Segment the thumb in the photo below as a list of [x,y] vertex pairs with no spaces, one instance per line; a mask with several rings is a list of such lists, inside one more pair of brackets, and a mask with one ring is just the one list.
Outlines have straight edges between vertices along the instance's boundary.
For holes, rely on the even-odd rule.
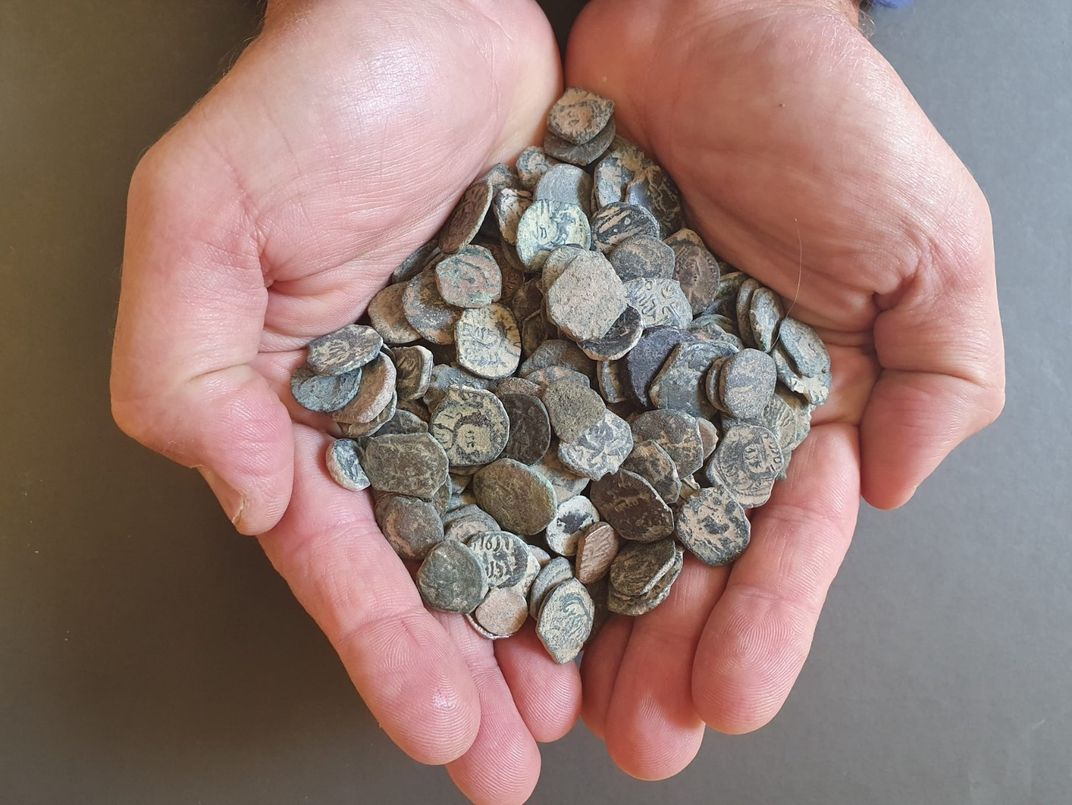
[[261,265],[257,236],[242,205],[243,194],[219,155],[185,135],[181,125],[146,153],[131,181],[121,291],[114,344],[111,389],[113,415],[120,428],[133,438],[179,463],[200,470],[239,532],[261,534],[277,523],[289,503],[293,473],[293,430],[286,408],[265,379],[248,365],[258,354],[268,296]]

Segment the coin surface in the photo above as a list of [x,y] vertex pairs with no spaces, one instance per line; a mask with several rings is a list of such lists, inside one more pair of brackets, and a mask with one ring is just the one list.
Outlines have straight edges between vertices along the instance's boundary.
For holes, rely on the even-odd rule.
[[462,543],[451,540],[441,542],[431,549],[417,573],[417,586],[425,602],[434,609],[462,613],[472,612],[484,600],[489,590],[483,564],[472,550]]
[[399,556],[405,559],[423,559],[433,547],[444,540],[443,526],[438,512],[431,502],[410,496],[392,494],[383,496],[377,501],[374,511],[376,522],[387,540]]
[[678,509],[675,536],[698,558],[706,564],[714,566],[729,564],[742,554],[750,541],[750,524],[742,507],[727,488],[719,483],[710,487],[701,489]]
[[608,404],[623,403],[627,398],[623,376],[623,363],[619,360],[599,361],[596,372],[598,388],[601,395]]
[[557,136],[571,143],[580,144],[588,142],[606,127],[614,112],[614,102],[582,88],[570,87],[552,107],[548,115],[548,129]]
[[463,311],[455,326],[455,340],[458,363],[465,369],[478,376],[490,379],[505,378],[517,370],[521,357],[521,337],[514,317],[509,309],[499,304],[490,304],[485,307]]
[[580,264],[576,261],[571,262],[549,289],[547,295],[547,311],[549,319],[571,338],[578,341],[603,338],[626,309],[626,290],[611,266],[604,258]]
[[387,286],[379,291],[370,301],[367,311],[372,325],[388,344],[407,344],[418,340],[422,335],[411,326],[403,311],[403,296],[407,287],[406,282]]
[[430,499],[442,485],[448,481],[448,470],[447,457],[441,445],[428,433],[414,433],[376,436],[369,439],[362,454],[362,464],[373,488],[379,491]]
[[475,466],[493,461],[501,454],[509,437],[509,420],[501,401],[490,391],[459,386],[450,386],[436,407],[429,423],[429,432],[442,446],[451,466]]
[[616,471],[631,451],[633,446],[633,438],[629,425],[620,417],[606,409],[600,420],[586,429],[573,441],[559,443],[558,456],[563,465],[574,472],[585,477],[596,480]]
[[532,464],[542,458],[550,446],[551,430],[548,414],[543,402],[537,397],[530,394],[518,393],[503,393],[499,390],[498,394],[509,419],[509,437],[501,455],[524,464]]
[[647,328],[663,325],[686,329],[692,318],[692,310],[689,301],[678,282],[672,279],[638,278],[623,283],[626,299],[629,305],[636,308],[640,314],[642,327]]
[[390,278],[388,287],[408,281],[433,264],[442,255],[437,242],[431,241],[420,246],[410,253],[400,265],[395,269]]
[[332,415],[342,435],[348,438],[355,439],[378,434],[394,416],[397,411],[397,394],[393,392],[386,406],[372,419],[367,422],[346,422],[337,418],[338,412]]
[[[499,227],[501,237],[504,242],[512,246],[516,246],[517,240],[517,229],[521,217],[531,204],[533,199],[532,191],[520,189],[505,188],[499,191],[494,198],[492,209]],[[509,297],[504,291],[504,299]]]
[[515,535],[506,531],[491,531],[478,534],[470,538],[466,544],[478,557],[484,565],[489,587],[508,587],[518,583],[525,573],[530,556],[525,542]]
[[562,556],[572,556],[576,553],[578,540],[582,532],[589,526],[599,521],[599,512],[588,498],[579,495],[558,505],[554,518],[546,525],[545,538],[549,548]]
[[[395,394],[396,371],[393,362],[385,354],[381,354],[363,368],[361,382],[357,395],[343,408],[333,413],[333,417],[337,422],[358,424],[371,422],[384,412]],[[394,413],[387,414],[387,420]]]
[[603,518],[614,527],[618,534],[625,539],[641,542],[652,542],[669,536],[674,530],[674,520],[672,510],[660,497],[650,483],[640,476],[627,470],[619,470],[600,479],[593,484],[590,497]]
[[605,253],[611,251],[620,244],[633,238],[642,237],[659,238],[659,225],[651,213],[641,207],[621,202],[616,202],[603,207],[593,214],[591,222],[591,238],[599,250]]
[[528,536],[539,533],[553,519],[556,509],[555,493],[550,483],[533,468],[509,458],[501,458],[479,470],[474,476],[472,486],[478,504],[501,524],[504,529],[514,533]]
[[667,452],[656,441],[646,440],[635,444],[633,450],[621,467],[635,473],[649,482],[663,500],[669,504],[675,503],[680,495],[681,482],[677,467]]
[[572,245],[588,248],[591,238],[590,224],[583,210],[578,206],[555,201],[539,200],[533,202],[520,218],[517,233],[517,249],[520,260],[529,270],[538,270],[553,250],[561,246]]
[[667,538],[647,543],[632,542],[624,545],[611,565],[609,573],[611,587],[621,594],[627,596],[638,596],[650,592],[658,582],[673,567],[675,556],[675,547],[673,538]]
[[383,345],[383,337],[370,326],[351,324],[313,340],[307,346],[307,366],[319,375],[339,375],[347,373],[364,366],[377,357]]
[[594,361],[590,358],[575,344],[564,339],[552,339],[545,342],[520,365],[519,373],[524,379],[539,369],[556,366],[568,368],[590,377],[594,370]]
[[572,568],[568,559],[561,557],[551,558],[541,569],[533,583],[528,594],[529,604],[529,614],[536,620],[545,596],[556,586],[573,577]]
[[701,341],[694,343],[684,343],[676,346],[650,384],[648,393],[651,403],[658,408],[680,410],[697,417],[711,418],[717,413],[706,397],[704,382],[705,375],[710,365],[722,352],[716,346],[708,342]]
[[359,391],[362,373],[360,368],[338,375],[318,375],[305,365],[297,369],[291,379],[291,389],[293,397],[302,407],[315,412],[325,413],[339,410],[352,401]]
[[492,589],[474,612],[473,617],[477,623],[495,637],[506,637],[517,633],[523,626],[528,617],[528,608],[526,599],[514,589]]
[[766,353],[756,349],[746,348],[727,359],[718,377],[718,390],[721,407],[733,417],[741,419],[750,419],[760,416],[773,394],[777,378],[775,361]]
[[536,186],[542,175],[554,165],[560,164],[558,160],[548,156],[543,149],[537,146],[531,146],[522,150],[518,156],[515,165],[515,169],[523,186],[531,190]]
[[601,420],[606,412],[606,406],[599,394],[586,385],[568,381],[561,381],[550,384],[543,391],[542,398],[553,431],[562,441],[571,442],[579,438],[583,432]]
[[772,349],[777,331],[785,313],[780,297],[767,287],[758,287],[752,296],[749,311],[749,323],[757,349],[768,352]]
[[578,341],[578,346],[589,357],[597,361],[612,361],[624,357],[639,341],[642,335],[641,316],[635,308],[627,305],[606,333],[599,338]]
[[552,167],[541,177],[533,192],[533,199],[538,200],[548,200],[571,204],[581,208],[587,216],[591,214],[592,177],[581,168],[570,164],[561,164]]
[[632,420],[631,425],[635,441],[651,440],[656,442],[664,449],[674,462],[678,469],[679,477],[684,478],[690,476],[702,467],[703,461],[703,445],[696,418],[683,412],[668,410],[656,410],[642,413]]
[[690,302],[692,313],[697,316],[715,303],[719,279],[719,266],[717,261],[704,246],[693,243],[687,243],[674,250],[675,257],[674,278],[680,283],[682,290]]
[[439,246],[442,251],[448,254],[456,253],[471,242],[480,229],[491,203],[494,192],[491,182],[481,179],[472,184],[464,193],[454,209],[444,228],[439,240]]
[[576,547],[576,576],[578,580],[587,585],[593,584],[606,576],[611,564],[618,553],[623,543],[612,526],[605,522],[596,522],[585,528],[578,537]]
[[352,491],[360,491],[369,487],[370,481],[361,465],[356,442],[349,439],[336,439],[329,445],[326,456],[326,465],[329,473],[333,480],[342,487]]
[[400,347],[393,350],[394,361],[396,372],[396,389],[400,400],[414,400],[423,397],[430,385],[434,360],[430,351],[423,346],[417,345],[412,347]]
[[460,314],[458,309],[447,304],[440,295],[437,288],[434,270],[428,269],[409,281],[402,296],[404,314],[410,325],[426,339],[435,344],[451,344],[454,339],[454,326]]
[[825,346],[813,328],[795,319],[785,318],[781,323],[778,334],[778,342],[789,358],[794,368],[804,376],[817,376],[830,371],[830,356]]
[[634,401],[646,406],[650,404],[648,396],[648,388],[651,382],[675,347],[682,343],[692,342],[697,339],[690,332],[667,326],[647,329],[633,348],[623,358],[623,376],[627,393]]
[[755,340],[751,328],[749,316],[752,295],[760,286],[758,282],[751,278],[747,278],[741,283],[737,294],[735,306],[736,312],[736,319],[739,335],[746,346],[755,347]]
[[607,605],[610,612],[623,615],[637,617],[652,611],[664,602],[669,595],[674,583],[680,575],[683,565],[684,555],[680,545],[674,544],[675,554],[673,563],[668,571],[664,574],[650,591],[638,596],[626,596],[616,591],[612,585],[608,585],[608,598]]
[[550,483],[555,495],[557,505],[581,493],[588,486],[590,479],[572,471],[564,465],[558,457],[556,451],[550,450],[540,459],[532,465],[533,470]]
[[739,423],[725,432],[712,459],[718,475],[737,501],[744,507],[753,507],[761,505],[768,499],[775,479],[782,473],[785,460],[777,436],[765,427],[743,423]]
[[670,279],[675,277],[675,254],[672,248],[656,238],[645,236],[639,236],[622,241],[609,252],[608,256],[610,263],[623,281],[642,278],[655,278]]
[[454,254],[446,256],[435,265],[434,271],[436,286],[440,296],[447,304],[462,308],[479,308],[498,300],[502,292],[502,274],[494,257],[488,249],[475,245],[468,245]]
[[549,155],[559,160],[583,167],[587,166],[599,159],[607,150],[613,141],[616,133],[616,125],[612,118],[596,135],[586,142],[581,144],[575,144],[559,137],[550,131],[546,132],[543,144],[544,151]]
[[562,664],[572,661],[580,652],[591,633],[594,617],[594,604],[586,588],[578,580],[571,578],[559,584],[546,594],[540,607],[536,630],[539,638],[555,662]]

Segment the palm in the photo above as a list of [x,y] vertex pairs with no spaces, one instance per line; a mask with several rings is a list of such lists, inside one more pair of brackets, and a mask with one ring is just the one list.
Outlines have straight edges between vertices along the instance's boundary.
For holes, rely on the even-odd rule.
[[[795,457],[788,480],[753,518],[753,545],[731,572],[693,565],[664,608],[634,624],[611,623],[584,659],[585,717],[623,768],[641,777],[665,777],[687,764],[698,749],[705,723],[731,733],[752,730],[772,718],[788,694],[807,653],[819,610],[854,529],[863,463],[865,494],[878,505],[897,505],[914,474],[897,465],[896,452],[885,472],[874,472],[875,456],[886,446],[868,436],[921,407],[932,368],[910,366],[905,349],[919,345],[919,335],[905,337],[907,318],[894,307],[909,293],[908,285],[940,253],[957,248],[956,217],[975,187],[887,66],[839,12],[776,6],[740,11],[733,4],[598,1],[589,6],[572,33],[567,64],[567,84],[591,87],[615,99],[619,128],[650,151],[678,181],[692,222],[720,255],[784,295],[794,316],[817,327],[831,346],[835,385],[829,402],[816,411],[813,432]],[[928,377],[920,384],[910,370],[926,368]]]

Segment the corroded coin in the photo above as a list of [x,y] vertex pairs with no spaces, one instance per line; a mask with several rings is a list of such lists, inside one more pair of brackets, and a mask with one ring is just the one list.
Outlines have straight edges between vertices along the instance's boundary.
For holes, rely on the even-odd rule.
[[623,377],[622,361],[599,361],[596,372],[599,392],[608,404],[623,403],[627,398]]
[[555,516],[546,527],[545,536],[548,548],[563,556],[572,556],[576,553],[578,540],[582,532],[589,526],[599,521],[599,512],[588,498],[579,495],[564,502],[557,507]]
[[648,389],[650,383],[670,354],[678,344],[696,341],[695,336],[686,331],[670,327],[656,327],[646,331],[635,346],[623,359],[623,375],[626,391],[633,400],[645,406],[649,404]]
[[[490,528],[482,520],[472,517],[467,517],[454,520],[444,524],[445,539],[453,539],[460,540],[464,542],[474,536],[487,532]],[[498,530],[497,525],[494,530]]]
[[538,616],[539,611],[545,597],[554,587],[573,577],[572,568],[568,560],[562,557],[551,558],[541,569],[531,587],[528,595],[529,601],[529,613],[535,620]]
[[793,366],[801,375],[811,377],[830,372],[830,356],[825,346],[813,328],[792,318],[786,318],[781,323],[778,334],[778,343],[789,358]]
[[616,133],[616,127],[613,119],[590,140],[582,144],[575,144],[559,137],[550,131],[546,132],[543,144],[544,150],[548,155],[564,162],[583,167],[587,166],[599,159],[607,150],[613,141]]
[[623,281],[642,278],[653,278],[670,279],[675,277],[675,254],[672,248],[656,238],[640,236],[622,241],[609,252],[608,258],[615,270]]
[[336,418],[335,421],[342,435],[348,438],[355,439],[378,434],[397,413],[397,394],[392,392],[391,397],[385,407],[374,418],[367,422],[345,422]]
[[551,167],[540,179],[533,193],[534,200],[548,200],[571,204],[581,208],[587,216],[591,214],[592,177],[580,167],[568,164],[561,164]]
[[712,459],[718,475],[737,501],[744,507],[753,507],[761,505],[768,499],[774,481],[782,472],[785,460],[777,436],[765,427],[743,423],[739,423],[725,432]]
[[745,345],[751,347],[755,347],[755,342],[751,327],[749,316],[752,295],[760,286],[758,282],[751,278],[747,278],[741,283],[737,294],[735,306],[738,331],[740,337]]
[[541,176],[554,165],[559,164],[558,160],[548,156],[543,149],[537,146],[531,146],[522,150],[518,156],[515,165],[515,169],[523,186],[531,190],[536,186]]
[[537,635],[553,659],[558,663],[562,664],[572,661],[580,652],[591,633],[594,617],[594,604],[583,584],[575,579],[569,579],[556,586],[544,597],[537,620]]
[[506,444],[509,436],[509,420],[501,401],[490,391],[459,386],[453,386],[448,388],[432,415],[429,425],[430,434],[442,445],[451,466],[477,466],[493,461],[499,456]]
[[399,283],[404,283],[432,265],[442,255],[437,242],[432,241],[422,245],[409,254],[405,259],[394,271],[389,280],[390,286]]
[[559,443],[558,458],[567,468],[590,479],[597,480],[609,473],[616,472],[633,448],[633,437],[629,426],[623,419],[607,409],[599,421],[585,430],[573,441]]
[[435,344],[453,344],[454,334],[454,326],[460,314],[459,310],[447,304],[440,295],[437,288],[434,270],[426,270],[408,282],[402,298],[405,316],[410,325],[426,339]]
[[378,356],[383,345],[383,337],[372,328],[364,325],[351,324],[313,340],[307,346],[307,366],[315,372],[322,375],[341,375],[366,365]]
[[547,410],[539,398],[530,394],[516,393],[502,393],[501,389],[497,392],[509,419],[509,437],[502,453],[503,457],[510,458],[525,464],[532,464],[542,458],[550,446],[551,430]]
[[483,565],[475,553],[462,543],[452,540],[439,543],[429,552],[417,574],[417,586],[425,602],[434,609],[463,613],[472,612],[484,599],[488,592],[488,584]]
[[700,432],[701,440],[703,447],[703,456],[705,461],[716,449],[719,437],[719,433],[715,424],[706,418],[698,417],[696,421]]
[[567,245],[559,247],[549,254],[541,269],[541,273],[539,285],[544,295],[575,258],[595,254],[579,246]]
[[515,535],[506,531],[492,531],[475,535],[468,540],[467,545],[478,557],[484,565],[490,587],[509,587],[519,582],[525,573],[529,558],[529,553],[525,542]]
[[411,347],[400,347],[393,350],[394,362],[396,370],[396,388],[400,400],[411,400],[422,398],[426,392],[431,381],[432,370],[434,362],[431,352],[425,347],[418,345]]
[[717,261],[705,247],[691,243],[687,243],[674,250],[675,258],[674,278],[680,283],[682,290],[690,302],[692,313],[697,316],[715,303],[719,279],[719,266]]
[[455,340],[458,363],[467,370],[478,376],[491,379],[507,377],[517,369],[521,358],[521,336],[511,310],[499,304],[491,304],[486,307],[464,310],[455,327]]
[[[483,526],[480,531],[497,531],[502,530],[497,522],[477,505],[472,503],[460,506],[444,515],[443,520],[445,527],[457,521],[468,519],[480,522]],[[452,491],[461,492],[455,486],[455,480],[457,476],[451,475]],[[466,487],[472,478],[464,477]]]
[[692,308],[679,283],[672,279],[640,278],[623,283],[626,301],[640,312],[642,326],[646,328],[664,325],[685,329],[692,320]]
[[400,283],[382,288],[370,301],[367,311],[372,325],[388,344],[407,344],[418,340],[422,335],[410,325],[403,308],[403,296],[407,287],[406,283]]
[[556,136],[575,144],[586,143],[603,130],[614,114],[614,102],[582,88],[570,87],[552,107],[548,115],[548,127]]
[[519,374],[525,379],[534,372],[547,367],[558,366],[572,369],[586,376],[591,376],[594,369],[594,361],[583,353],[577,345],[564,339],[553,339],[544,342],[541,346],[520,365]]
[[504,189],[520,189],[522,186],[519,178],[513,168],[506,163],[500,162],[492,166],[481,179],[491,185],[493,193],[496,195]]
[[498,383],[495,389],[495,393],[501,398],[507,394],[520,394],[534,396],[538,397],[541,392],[541,387],[525,378],[516,376],[505,378]]
[[381,435],[371,438],[365,446],[361,462],[375,490],[430,499],[442,485],[448,481],[447,458],[441,445],[427,433]]
[[472,487],[478,504],[510,532],[523,535],[539,534],[554,517],[556,509],[555,493],[550,483],[534,469],[511,459],[499,459],[479,470],[473,478]]
[[591,499],[605,520],[611,524],[622,538],[642,542],[652,542],[668,536],[672,533],[674,526],[673,514],[670,508],[659,496],[650,483],[640,476],[627,470],[619,470],[600,479],[592,485]]
[[671,504],[675,503],[680,495],[681,483],[677,468],[670,456],[656,441],[646,440],[635,444],[633,450],[621,467],[635,473],[648,481],[666,503]]
[[533,202],[521,217],[518,225],[517,240],[518,255],[525,266],[532,270],[538,270],[552,250],[565,245],[575,245],[588,248],[591,238],[591,231],[588,219],[581,207],[554,201],[540,200]]
[[624,545],[611,565],[609,573],[611,587],[621,594],[627,596],[638,596],[650,592],[658,582],[673,567],[675,556],[674,540],[669,538],[647,543],[632,542]]
[[738,558],[748,545],[750,537],[750,524],[741,505],[736,501],[728,489],[719,483],[710,487],[702,489],[678,509],[675,536],[695,555],[706,564],[716,566],[728,564]]
[[315,412],[326,413],[338,410],[346,406],[359,392],[362,372],[360,368],[338,375],[318,375],[305,365],[297,369],[291,379],[291,389],[293,397],[302,407]]
[[680,193],[668,173],[655,163],[649,163],[626,187],[624,197],[627,202],[648,209],[659,223],[661,236],[665,236],[682,226],[683,217]]
[[651,213],[640,207],[622,202],[617,202],[602,207],[592,216],[591,227],[592,239],[599,250],[605,253],[611,251],[620,244],[630,239],[638,237],[659,238],[659,225]]
[[532,191],[507,188],[498,192],[494,199],[492,207],[503,241],[511,246],[515,246],[517,242],[517,229],[521,217],[531,204],[533,199]]
[[480,389],[487,389],[491,383],[487,379],[478,377],[460,368],[439,363],[433,366],[430,383],[424,396],[423,400],[430,410],[435,409],[442,400],[449,388],[457,386]]
[[396,553],[404,559],[423,559],[433,547],[443,541],[444,534],[440,516],[433,504],[419,498],[393,494],[380,497],[376,504],[374,513],[377,524]]
[[624,357],[639,341],[643,332],[640,314],[635,308],[627,305],[621,314],[604,335],[598,338],[579,341],[578,346],[587,356],[598,361],[612,361]]
[[337,422],[357,424],[372,422],[389,405],[395,393],[396,370],[392,361],[385,354],[381,354],[364,367],[359,391],[350,403],[338,411],[334,412],[333,417]]
[[510,307],[515,316],[515,320],[522,321],[543,309],[543,292],[540,284],[541,278],[525,281],[518,289],[510,300]]
[[713,417],[716,413],[706,396],[704,389],[704,378],[709,366],[722,353],[715,345],[701,341],[696,343],[679,344],[670,355],[651,383],[648,392],[652,404],[658,408],[680,410],[698,417]]
[[528,606],[525,598],[513,589],[493,589],[473,613],[473,617],[480,626],[495,637],[506,637],[515,634],[523,627],[528,615]]
[[543,311],[538,311],[525,319],[521,324],[521,350],[523,356],[528,356],[534,353],[539,347],[544,342],[554,334],[556,329],[547,320]]
[[778,295],[766,287],[760,287],[752,295],[749,312],[749,323],[756,346],[760,350],[767,352],[771,350],[775,341],[775,335],[785,314],[784,308]]
[[663,448],[675,463],[681,478],[688,477],[701,468],[703,461],[703,445],[696,418],[683,412],[668,410],[657,410],[642,413],[632,420],[631,425],[635,441],[653,440]]
[[791,367],[790,361],[780,343],[772,350],[771,355],[775,362],[777,377],[780,382],[791,391],[802,396],[809,403],[815,406],[821,405],[826,401],[831,387],[832,377],[829,370],[814,376],[802,376]]
[[607,205],[623,201],[626,182],[626,173],[619,156],[613,152],[613,147],[595,164],[593,172],[593,194],[592,205],[595,210]]
[[547,312],[549,319],[571,338],[577,341],[603,338],[626,309],[626,292],[620,279],[605,259],[598,258],[594,260],[572,261],[548,290],[547,297]]
[[663,603],[669,595],[674,583],[680,575],[684,561],[683,551],[679,545],[675,544],[675,555],[673,563],[670,568],[659,580],[649,592],[638,596],[625,596],[615,590],[613,585],[609,585],[607,606],[609,611],[618,614],[635,617],[645,614],[653,610]]
[[422,433],[427,432],[428,428],[427,422],[411,412],[405,410],[397,409],[390,418],[375,434],[380,435]]
[[454,254],[445,257],[437,263],[434,269],[437,290],[443,301],[450,305],[463,308],[479,308],[498,300],[502,291],[502,277],[500,269],[492,254],[488,249],[475,245],[469,245]]
[[576,576],[578,580],[587,585],[597,582],[605,576],[619,551],[622,543],[613,527],[605,522],[597,522],[584,529],[577,540],[576,549]]
[[369,487],[370,481],[361,465],[356,442],[349,439],[336,439],[329,445],[326,456],[326,463],[328,471],[333,480],[342,487],[352,491],[360,491]]
[[775,361],[766,353],[756,349],[745,348],[728,359],[719,374],[719,396],[721,407],[733,417],[741,419],[751,419],[759,416],[768,404],[773,393],[777,379]]
[[601,420],[606,412],[606,407],[600,395],[587,386],[568,381],[561,381],[551,384],[544,389],[542,397],[553,431],[562,441],[569,442],[575,441],[586,430]]
[[470,243],[479,231],[491,203],[494,192],[491,183],[485,179],[480,179],[472,184],[465,192],[454,209],[444,228],[439,240],[439,248],[448,255],[457,252]]
[[583,492],[590,482],[589,478],[579,475],[562,464],[555,451],[549,450],[540,460],[532,465],[532,469],[551,484],[557,505]]

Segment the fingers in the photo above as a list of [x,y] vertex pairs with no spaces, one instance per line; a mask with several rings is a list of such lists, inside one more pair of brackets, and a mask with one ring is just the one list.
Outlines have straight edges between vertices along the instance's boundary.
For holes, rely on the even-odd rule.
[[902,291],[878,302],[885,308],[874,324],[875,345],[882,372],[864,414],[861,426],[864,498],[881,509],[899,506],[908,500],[918,486],[957,445],[995,420],[1004,405],[1004,352],[996,289],[991,223],[985,200],[969,177],[964,176],[965,189],[940,228],[938,240],[920,248],[925,257]]
[[696,757],[703,739],[704,725],[693,704],[691,678],[696,647],[712,608],[722,592],[728,573],[727,569],[706,567],[689,556],[666,601],[652,612],[636,619],[618,673],[606,720],[605,740],[611,756],[624,771],[639,779],[660,780],[676,775]]
[[592,733],[606,740],[606,720],[622,659],[625,653],[633,627],[634,619],[622,616],[611,616],[595,639],[585,650],[581,665],[583,696],[582,714],[586,725]]
[[468,752],[448,765],[448,773],[460,790],[475,803],[492,803],[499,805],[525,802],[535,788],[539,775],[541,762],[539,750],[516,706],[509,687],[496,662],[495,651],[491,643],[475,633],[462,617],[442,614],[437,616],[457,645],[477,686],[481,713],[479,731]]
[[533,624],[529,621],[521,632],[507,640],[497,641],[494,645],[496,659],[509,688],[518,711],[535,741],[544,743],[556,740],[567,734],[576,722],[581,707],[581,683],[579,670],[574,663],[558,664],[552,660],[537,637]]
[[296,470],[293,501],[279,525],[260,540],[271,562],[334,646],[361,696],[387,734],[410,756],[423,763],[446,763],[464,754],[473,742],[480,724],[480,704],[469,669],[441,625],[425,610],[405,568],[376,528],[367,495],[344,490],[329,479],[322,459],[329,439],[302,426],[296,426]]
[[844,557],[857,521],[859,464],[856,431],[851,425],[830,423],[814,428],[806,441],[795,451],[787,480],[777,484],[770,501],[752,517],[752,543],[733,567],[726,587],[701,635],[692,672],[692,693],[699,715],[712,727],[726,733],[743,733],[759,728],[771,720],[783,705],[807,657],[819,614],[830,585]]

